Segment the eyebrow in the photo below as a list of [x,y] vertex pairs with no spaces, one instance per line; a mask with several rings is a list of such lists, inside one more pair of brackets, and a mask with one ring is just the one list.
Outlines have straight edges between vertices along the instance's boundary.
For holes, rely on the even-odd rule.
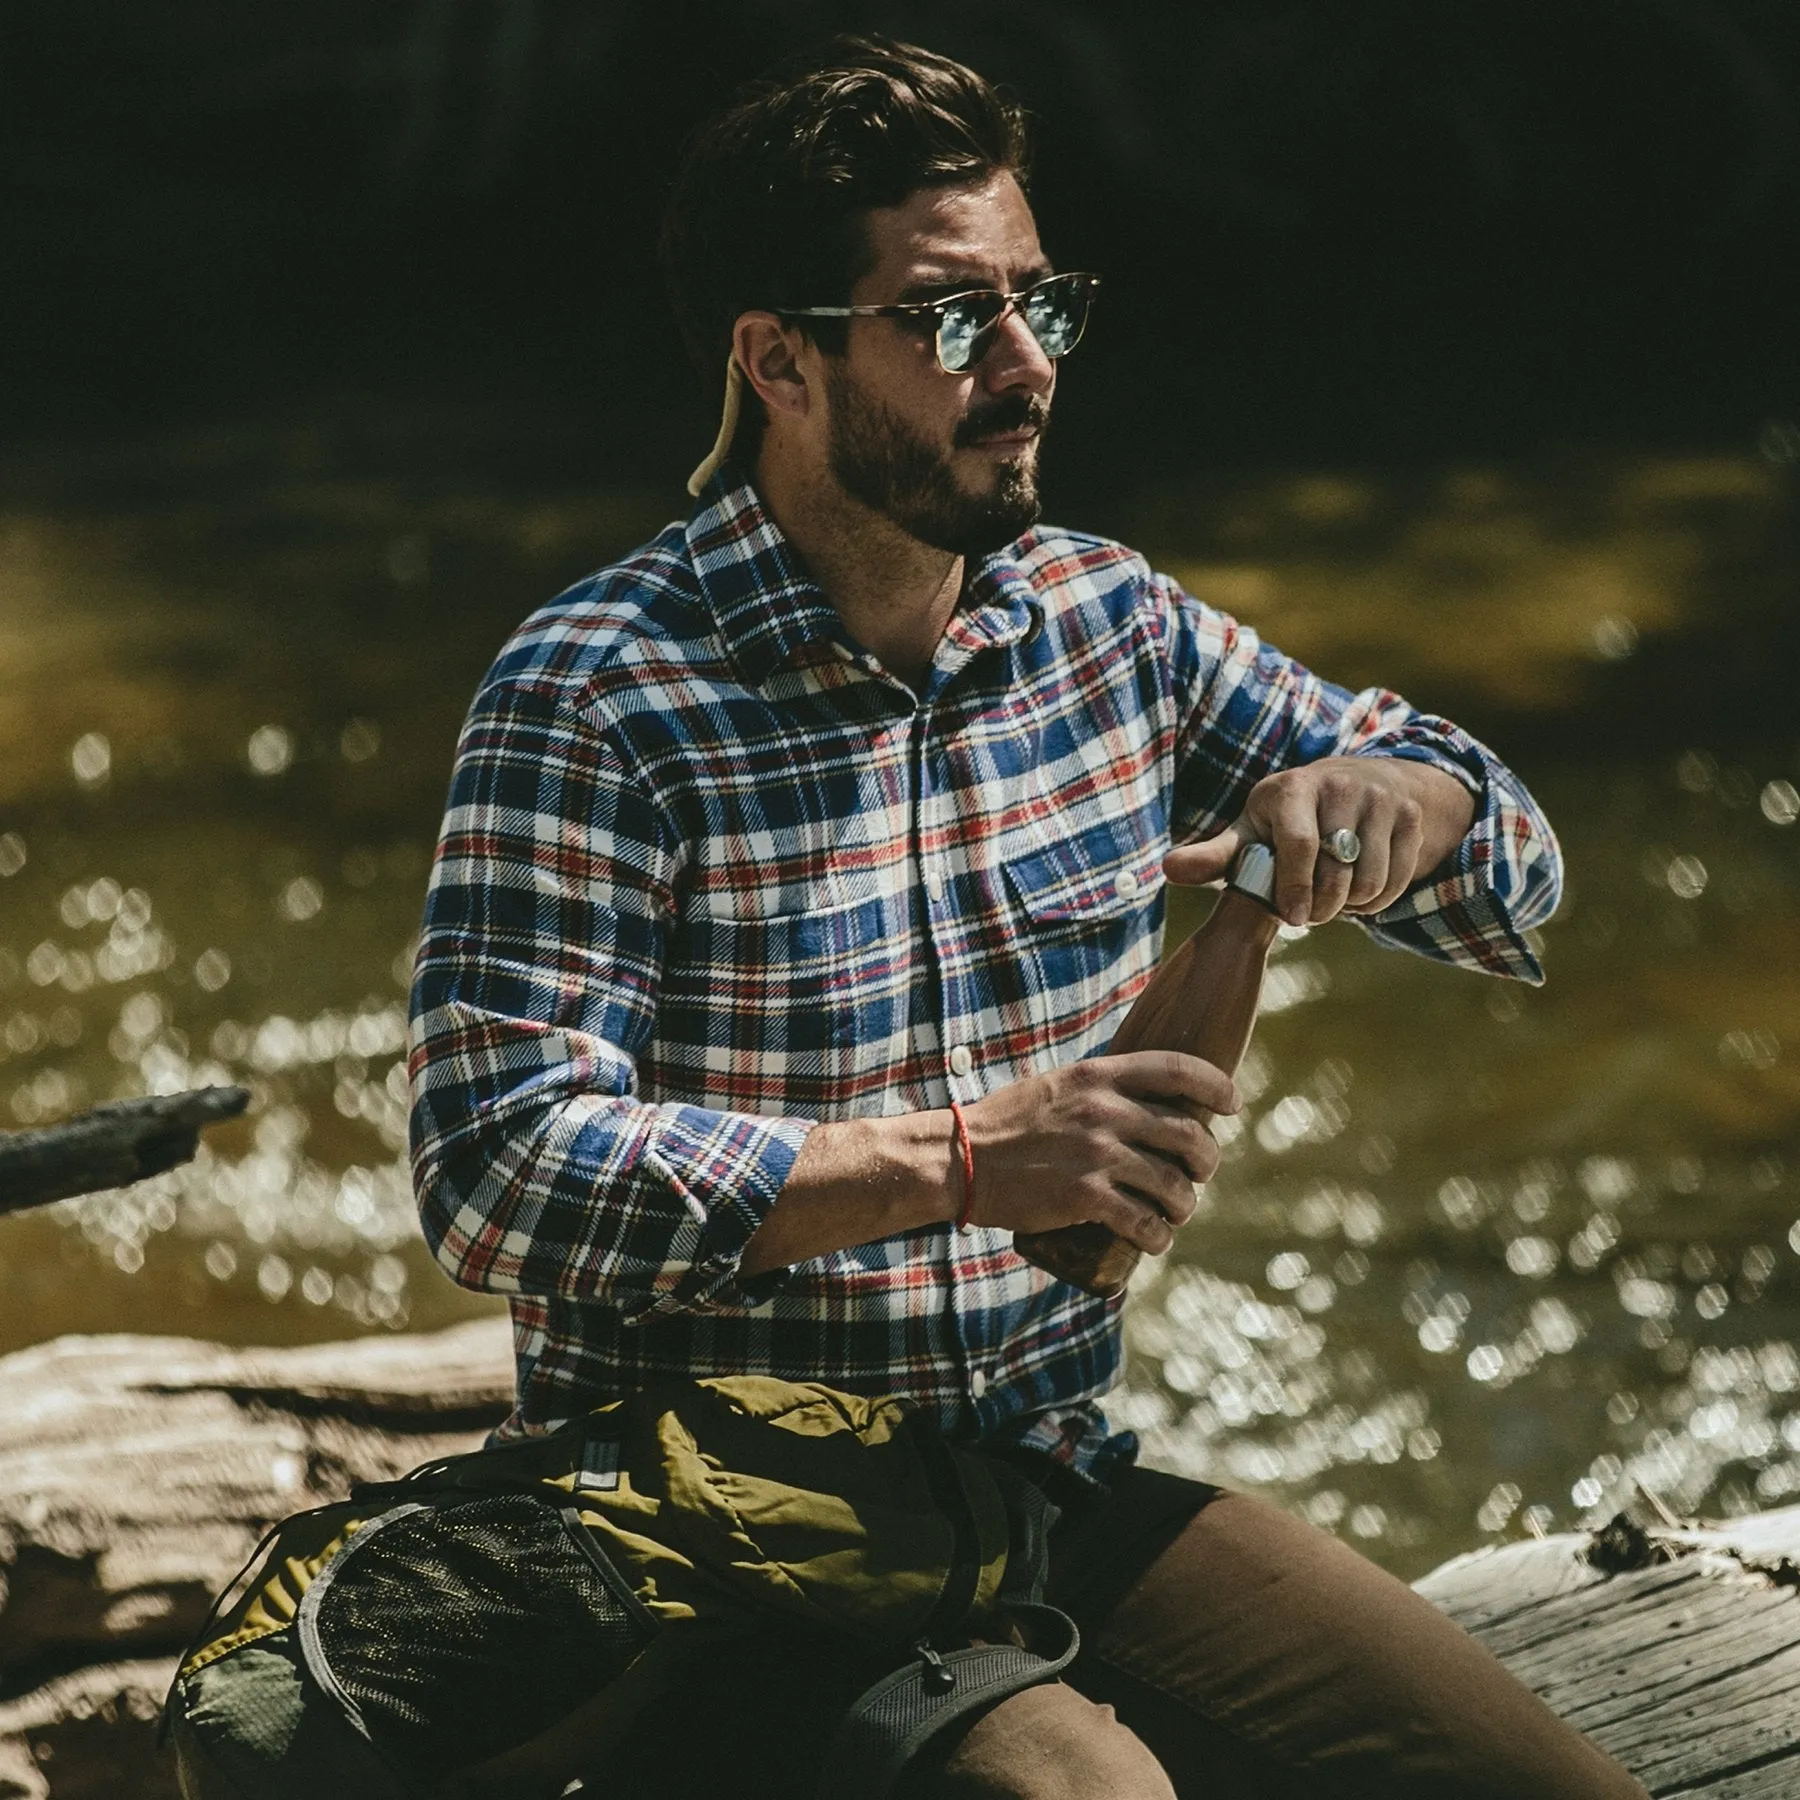
[[[993,290],[992,279],[983,273],[971,273],[963,276],[939,275],[924,277],[905,285],[898,298],[900,304],[919,303],[971,290]],[[1030,288],[1055,272],[1047,262],[1039,262],[1017,277],[1020,292]]]

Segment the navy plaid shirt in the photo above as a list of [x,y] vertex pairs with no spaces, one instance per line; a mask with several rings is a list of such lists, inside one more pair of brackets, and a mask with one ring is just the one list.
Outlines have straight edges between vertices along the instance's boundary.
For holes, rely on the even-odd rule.
[[1159,961],[1164,906],[1161,856],[1172,841],[1232,819],[1268,772],[1334,754],[1411,757],[1451,772],[1476,796],[1476,823],[1450,863],[1365,928],[1385,943],[1532,981],[1541,975],[1521,932],[1554,909],[1560,862],[1550,829],[1519,782],[1467,734],[1379,689],[1353,694],[1321,681],[1112,542],[1041,527],[974,567],[919,694],[853,642],[741,475],[727,464],[683,524],[571,589],[523,623],[482,683],[463,731],[425,918],[412,1007],[413,1161],[425,1232],[456,1281],[511,1297],[520,1381],[512,1431],[536,1429],[665,1375],[753,1372],[915,1397],[958,1435],[1030,1444],[1092,1475],[1133,1450],[1096,1405],[1120,1366],[1119,1301],[1092,1299],[1022,1261],[1002,1230],[919,1229],[751,1277],[738,1264],[815,1122],[946,1107],[1101,1049]]

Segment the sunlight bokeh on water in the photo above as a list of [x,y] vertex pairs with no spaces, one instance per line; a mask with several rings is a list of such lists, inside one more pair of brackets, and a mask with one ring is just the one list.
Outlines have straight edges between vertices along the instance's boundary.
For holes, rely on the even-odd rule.
[[[1479,1539],[1604,1515],[1642,1482],[1674,1508],[1736,1512],[1800,1495],[1800,745],[1778,667],[1737,719],[1669,707],[1683,680],[1706,689],[1718,658],[1751,668],[1795,565],[1787,471],[1750,453],[1706,458],[1595,458],[1559,466],[1171,483],[1118,522],[1163,565],[1338,679],[1381,679],[1488,730],[1545,799],[1570,857],[1569,903],[1542,936],[1549,983],[1533,991],[1378,951],[1347,925],[1287,939],[1277,953],[1222,1172],[1172,1257],[1140,1271],[1127,1383],[1114,1408],[1160,1464],[1273,1493],[1398,1569],[1415,1570]],[[125,1191],[0,1220],[0,1350],[69,1330],[138,1329],[267,1342],[434,1326],[493,1305],[451,1288],[419,1246],[405,1166],[404,988],[455,727],[481,669],[517,618],[560,585],[657,528],[671,497],[517,491],[441,473],[384,482],[327,430],[156,445],[97,465],[38,466],[0,525],[0,1126],[35,1126],[113,1096],[235,1080],[255,1095],[249,1116],[210,1132],[195,1164]],[[1178,902],[1171,942],[1206,905]]]

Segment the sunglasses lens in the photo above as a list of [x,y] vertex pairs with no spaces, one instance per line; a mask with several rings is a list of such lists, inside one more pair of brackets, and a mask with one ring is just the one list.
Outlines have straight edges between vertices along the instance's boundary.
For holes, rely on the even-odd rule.
[[992,330],[1005,305],[1005,297],[997,293],[977,292],[955,298],[941,308],[937,337],[938,357],[943,370],[953,373],[964,372],[982,357],[991,341]]
[[1090,291],[1086,283],[1077,277],[1057,277],[1040,284],[1027,295],[1022,309],[1028,326],[1046,355],[1052,359],[1060,358],[1075,346],[1084,331],[1089,307]]
[[[1027,326],[1049,359],[1057,359],[1074,348],[1084,331],[1095,285],[1090,277],[1074,274],[1048,278],[1020,298],[1020,310]],[[948,373],[963,373],[981,360],[991,346],[996,329],[1009,304],[1009,297],[996,291],[981,290],[957,296],[941,304],[938,311],[937,350],[940,366]]]

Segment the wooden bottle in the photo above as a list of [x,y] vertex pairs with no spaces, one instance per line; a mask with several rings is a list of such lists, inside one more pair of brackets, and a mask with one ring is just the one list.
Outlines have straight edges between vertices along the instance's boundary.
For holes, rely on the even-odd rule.
[[[1136,1000],[1109,1046],[1109,1055],[1152,1049],[1177,1050],[1203,1059],[1233,1075],[1249,1045],[1269,955],[1280,925],[1273,901],[1275,858],[1269,846],[1252,842],[1241,851],[1227,885],[1207,920],[1160,969]],[[1015,1234],[1014,1247],[1029,1261],[1091,1294],[1108,1297],[1123,1291],[1140,1257],[1139,1248],[1097,1223],[1088,1222],[1044,1232]],[[1199,1122],[1210,1123],[1212,1113],[1197,1109]]]

